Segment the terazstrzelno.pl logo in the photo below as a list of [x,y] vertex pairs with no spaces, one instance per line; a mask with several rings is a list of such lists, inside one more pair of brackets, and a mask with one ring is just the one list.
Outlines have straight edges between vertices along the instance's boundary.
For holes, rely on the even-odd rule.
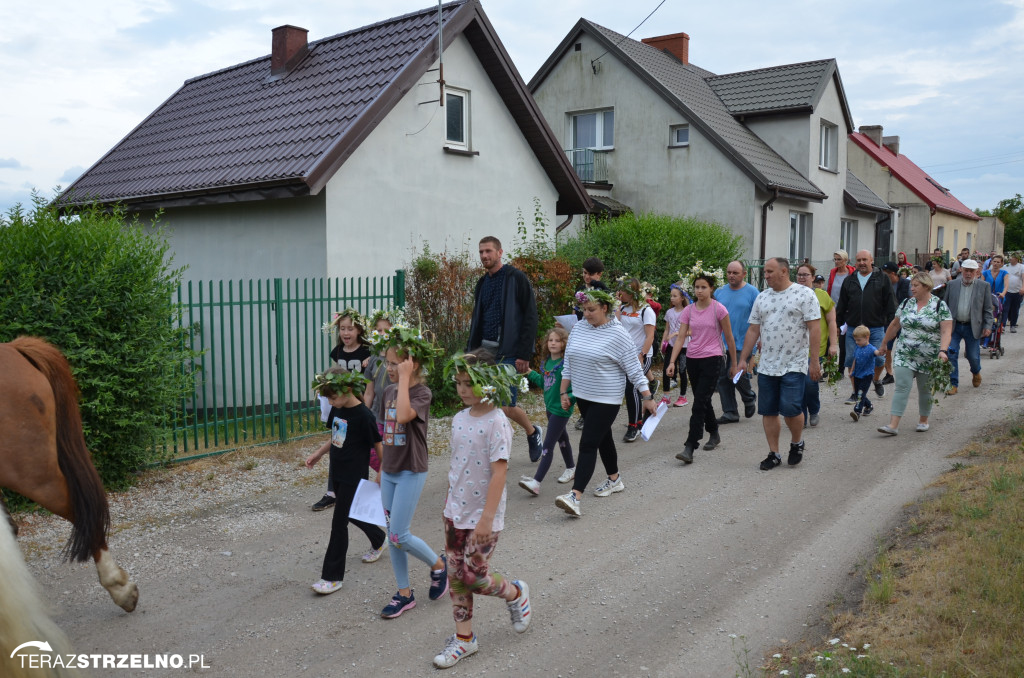
[[210,668],[202,654],[118,654],[108,653],[100,654],[54,653],[50,644],[45,641],[28,641],[16,647],[9,656],[13,659],[18,658],[22,668],[141,669],[184,669],[193,670]]

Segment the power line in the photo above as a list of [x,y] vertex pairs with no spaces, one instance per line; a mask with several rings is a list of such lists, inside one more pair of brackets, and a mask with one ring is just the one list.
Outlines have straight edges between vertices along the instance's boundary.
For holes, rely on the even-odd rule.
[[952,169],[942,170],[943,174],[953,173],[975,169],[984,168],[1009,164],[1024,162],[1024,158],[1020,158],[1018,159],[995,163],[990,163],[966,167]]
[[[661,0],[661,2],[649,13],[645,19],[615,44],[616,48],[643,25],[667,0]],[[594,68],[594,64],[604,56],[608,54],[607,50],[603,54],[591,61],[592,70]]]
[[989,156],[978,157],[967,160],[954,161],[921,166],[922,169],[926,169],[930,168],[964,164],[976,162],[984,160],[995,160],[1024,154],[1024,151],[1019,150],[1017,151]]

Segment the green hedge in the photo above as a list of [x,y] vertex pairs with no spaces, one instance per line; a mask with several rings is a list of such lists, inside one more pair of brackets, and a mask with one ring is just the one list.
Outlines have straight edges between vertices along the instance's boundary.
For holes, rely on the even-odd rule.
[[135,471],[160,457],[157,444],[174,407],[192,388],[183,367],[192,354],[185,347],[183,330],[173,328],[179,312],[171,301],[182,272],[169,264],[168,245],[156,223],[146,225],[127,217],[120,208],[108,213],[92,206],[71,217],[63,216],[36,194],[33,207],[27,214],[19,205],[0,217],[0,341],[9,341],[20,335],[40,336],[59,347],[69,360],[81,391],[81,408],[86,440],[102,478],[109,488],[126,487]]

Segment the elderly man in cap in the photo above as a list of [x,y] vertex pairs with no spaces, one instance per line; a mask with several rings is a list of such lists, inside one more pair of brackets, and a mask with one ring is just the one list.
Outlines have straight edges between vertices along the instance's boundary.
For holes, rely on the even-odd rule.
[[962,275],[948,284],[945,300],[952,314],[954,321],[950,346],[947,354],[952,365],[950,379],[951,387],[946,394],[952,395],[957,393],[959,381],[959,371],[958,358],[961,341],[973,376],[972,385],[977,388],[981,383],[980,341],[990,335],[993,322],[993,315],[990,285],[980,277],[978,262],[972,259],[966,259],[961,264]]

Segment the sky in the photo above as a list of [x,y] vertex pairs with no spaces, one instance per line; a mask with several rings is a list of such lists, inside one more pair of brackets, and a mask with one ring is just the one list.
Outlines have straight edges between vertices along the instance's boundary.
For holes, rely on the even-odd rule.
[[[853,3],[830,0],[719,0],[715,2],[666,0],[631,37],[639,38],[682,32],[690,35],[690,62],[718,74],[836,57],[855,125],[883,125],[885,134],[901,136],[900,150],[971,208],[989,209],[1024,189],[1024,40],[1024,0],[861,0]],[[272,28],[288,23],[308,29],[311,41],[430,6],[426,0],[306,0],[301,3],[260,0],[51,0],[0,5],[0,165],[0,214],[18,203],[29,207],[33,188],[49,199],[57,186],[67,187],[190,78],[269,54]],[[482,0],[484,9],[526,82],[581,17],[627,35],[662,1],[580,0]]]

